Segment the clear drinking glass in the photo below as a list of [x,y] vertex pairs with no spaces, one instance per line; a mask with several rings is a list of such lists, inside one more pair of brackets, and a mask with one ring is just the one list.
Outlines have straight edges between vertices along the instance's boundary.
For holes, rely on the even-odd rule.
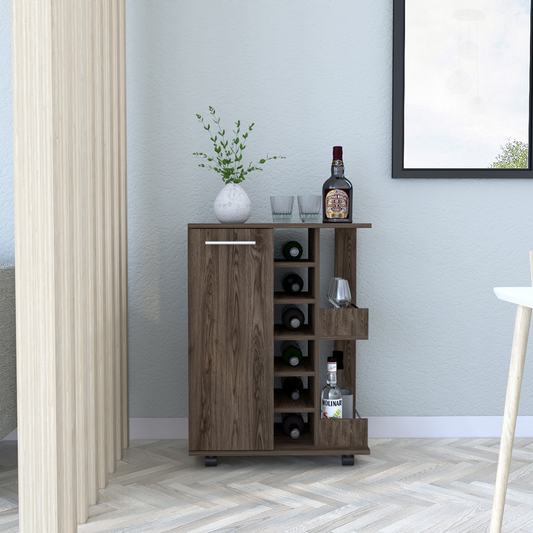
[[292,212],[294,200],[294,196],[270,196],[271,207],[272,213],[273,222],[291,222],[292,216]]
[[327,294],[327,298],[330,303],[336,308],[343,308],[348,307],[351,303],[351,294],[348,280],[337,277],[333,277],[330,282]]
[[302,222],[320,222],[320,215],[321,195],[303,195],[298,197],[298,203],[300,218]]

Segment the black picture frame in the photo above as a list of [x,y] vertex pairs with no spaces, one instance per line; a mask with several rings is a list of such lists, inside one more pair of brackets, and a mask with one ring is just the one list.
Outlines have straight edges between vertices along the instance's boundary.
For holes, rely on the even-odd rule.
[[532,122],[533,104],[532,92],[533,80],[533,5],[530,11],[530,54],[529,77],[529,117],[528,136],[529,152],[528,156],[529,162],[528,168],[505,169],[477,168],[404,168],[404,105],[405,71],[405,0],[393,0],[393,88],[392,111],[392,178],[398,179],[405,178],[436,178],[459,179],[472,178],[495,179],[533,179],[532,159],[533,143],[533,126]]

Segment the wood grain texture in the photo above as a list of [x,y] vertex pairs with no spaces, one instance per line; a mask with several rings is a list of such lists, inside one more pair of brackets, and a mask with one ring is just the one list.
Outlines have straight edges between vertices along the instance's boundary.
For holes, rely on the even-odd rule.
[[274,412],[279,413],[301,413],[305,412],[310,413],[315,412],[315,408],[313,391],[309,390],[304,390],[297,401],[283,394],[282,389],[274,389]]
[[[336,277],[341,277],[348,280],[350,286],[352,297],[352,303],[357,304],[357,231],[354,229],[335,229],[335,260],[334,273]],[[344,370],[339,373],[338,380],[339,387],[353,391],[355,402],[356,396],[356,344],[355,340],[335,340],[334,349],[344,351]]]
[[[110,406],[98,401],[102,392],[99,382],[109,375],[105,370],[114,353],[106,351],[104,329],[123,321],[118,307],[106,307],[107,270],[115,268],[112,254],[103,254],[110,244],[105,231],[113,222],[103,209],[107,204],[110,175],[105,173],[105,163],[113,163],[115,157],[104,149],[115,137],[108,125],[113,121],[110,105],[106,108],[103,88],[105,27],[103,13],[113,7],[110,0],[85,1],[51,0],[32,2],[12,0],[15,185],[15,232],[17,295],[18,434],[20,460],[20,532],[25,533],[70,533],[87,518],[89,503],[96,503],[99,485],[107,480],[101,477],[99,449],[104,448],[106,433],[101,431],[100,419],[105,428],[108,411],[119,412],[113,396]],[[107,40],[115,50],[119,40],[113,32]],[[116,71],[119,66],[118,57],[108,65]],[[111,289],[120,285],[117,274]]]
[[276,324],[274,327],[274,340],[311,340],[316,337],[315,333],[312,328],[309,324],[305,324],[301,329],[293,331],[287,330],[284,326],[280,324]]
[[319,318],[320,323],[319,330],[321,339],[357,339],[361,340],[368,339],[368,309],[358,309],[351,307],[339,309],[333,308],[326,308],[320,309]]
[[105,178],[104,169],[104,124],[105,118],[103,102],[103,8],[104,0],[95,0],[93,5],[94,35],[93,43],[94,51],[93,71],[94,75],[94,143],[95,173],[94,177],[95,197],[94,215],[95,225],[95,246],[94,250],[97,292],[96,299],[96,389],[97,398],[96,413],[98,439],[97,444],[98,485],[100,489],[107,485],[108,474],[106,448],[108,428],[107,419],[108,404],[106,397],[106,341],[105,318],[106,301],[104,293],[101,289],[105,282],[105,245],[104,230],[105,226],[104,203]]
[[106,456],[108,473],[112,473],[115,468],[116,458],[115,454],[116,428],[117,423],[115,407],[116,367],[115,361],[116,337],[115,326],[116,300],[115,295],[117,284],[115,277],[115,258],[114,253],[118,243],[115,242],[114,217],[115,200],[114,179],[113,134],[112,68],[112,48],[111,43],[112,21],[112,1],[103,0],[102,9],[102,76],[103,112],[104,116],[103,125],[103,165],[104,187],[103,195],[104,201],[104,289],[105,372],[105,397],[107,405],[106,420],[107,424],[106,435]]
[[206,229],[210,228],[231,229],[264,229],[268,228],[277,229],[340,229],[344,230],[372,228],[372,224],[368,223],[354,223],[350,224],[344,223],[255,223],[233,224],[209,223],[191,223],[187,225],[189,229]]
[[320,420],[318,424],[319,434],[317,445],[334,449],[339,448],[347,449],[354,448],[360,450],[368,447],[368,419],[352,418],[353,419],[329,420]]
[[[312,326],[315,334],[318,335],[320,328],[320,241],[320,229],[314,228],[308,229],[308,246],[310,259],[315,260],[315,266],[308,271],[308,284],[310,293],[316,298],[316,304],[309,306],[309,314],[312,319]],[[316,408],[315,412],[309,415],[309,423],[314,443],[318,442],[318,421],[320,417],[320,381],[318,378],[320,370],[320,344],[318,337],[314,337],[318,340],[313,340],[308,343],[309,356],[312,358],[313,365],[317,372],[316,376],[309,378],[308,384],[313,398],[313,404]]]
[[84,277],[84,303],[87,397],[86,411],[87,415],[87,487],[89,504],[93,505],[97,502],[99,489],[98,476],[98,457],[97,452],[98,444],[97,419],[96,356],[97,345],[96,340],[96,264],[94,251],[96,246],[95,207],[94,117],[94,23],[95,25],[93,3],[82,2],[82,27],[83,51],[82,74],[84,82],[82,87],[83,119],[81,130],[83,139],[82,164],[84,169],[82,209],[83,213],[83,231],[86,245],[83,249]]
[[300,363],[296,366],[290,366],[286,364],[281,357],[274,357],[274,376],[283,377],[296,376],[294,377],[305,376],[310,376],[315,375],[315,373],[312,355],[307,357],[303,357]]
[[500,533],[502,524],[510,469],[513,450],[514,439],[520,396],[530,325],[532,312],[531,308],[518,305],[516,316],[512,347],[502,431],[494,497],[490,533]]
[[[273,231],[268,229],[189,229],[189,430],[191,450],[267,450],[273,447]],[[212,240],[234,241],[256,241],[256,245],[237,246],[233,245],[210,246],[204,243]]]
[[129,361],[128,296],[128,241],[127,208],[127,120],[126,89],[126,0],[117,0],[118,6],[118,63],[119,117],[119,181],[120,203],[120,295],[121,335],[121,405],[122,445],[126,449],[129,445]]
[[112,250],[113,280],[112,294],[113,300],[113,316],[112,320],[113,334],[113,375],[114,379],[113,392],[114,396],[112,404],[114,408],[114,433],[115,455],[113,461],[113,469],[115,466],[115,462],[122,457],[122,433],[123,429],[121,421],[122,411],[122,383],[121,352],[122,335],[121,298],[121,214],[120,183],[119,122],[120,105],[119,84],[119,48],[118,1],[114,0],[110,4],[110,60],[109,65],[111,97],[110,123],[111,127],[111,157],[112,165],[110,178],[112,186],[112,240],[113,246]]
[[[109,486],[101,492],[101,504],[91,508],[89,522],[79,527],[79,533],[206,533],[210,532],[267,533],[295,532],[304,533],[488,533],[499,439],[477,438],[473,439],[399,439],[371,440],[372,455],[357,455],[354,467],[341,467],[339,456],[302,455],[273,457],[219,457],[218,468],[205,468],[203,457],[188,457],[188,441],[134,441],[111,476]],[[510,488],[503,529],[507,533],[532,533],[533,439],[516,439],[511,473]],[[3,441],[0,445],[0,490],[0,532],[18,533],[15,443]]]

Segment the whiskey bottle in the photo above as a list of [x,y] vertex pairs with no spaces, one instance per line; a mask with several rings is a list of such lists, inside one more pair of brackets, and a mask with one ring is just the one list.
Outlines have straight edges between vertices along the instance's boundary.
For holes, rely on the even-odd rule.
[[295,307],[289,307],[283,311],[282,316],[282,320],[284,327],[288,330],[294,331],[298,330],[302,328],[304,324],[304,316],[303,312],[299,309]]
[[301,244],[295,241],[289,241],[283,245],[282,249],[282,253],[285,259],[289,261],[295,261],[300,259],[302,255],[303,251]]
[[290,414],[283,418],[282,427],[285,434],[295,439],[299,438],[303,432],[304,428],[304,421],[301,415],[297,414]]
[[288,294],[297,294],[301,292],[303,288],[304,283],[302,278],[298,274],[294,273],[289,273],[283,278],[282,283],[283,290]]
[[327,363],[327,384],[322,391],[321,398],[321,419],[342,419],[342,393],[340,389],[337,385],[337,364],[332,357],[329,357]]
[[323,222],[339,222],[352,223],[352,196],[353,188],[351,183],[344,176],[344,166],[342,156],[342,146],[333,146],[333,158],[331,176],[323,185]]
[[285,341],[281,346],[282,358],[285,364],[289,366],[296,366],[301,363],[302,357],[302,351],[300,347],[297,343],[290,341]]
[[303,384],[302,380],[298,377],[288,377],[283,381],[282,386],[282,390],[285,396],[290,398],[295,401],[299,399],[303,391]]

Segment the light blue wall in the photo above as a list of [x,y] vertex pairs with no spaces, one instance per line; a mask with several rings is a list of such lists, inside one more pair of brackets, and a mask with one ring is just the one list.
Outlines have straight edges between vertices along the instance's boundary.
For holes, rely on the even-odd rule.
[[[187,360],[186,223],[213,221],[212,203],[222,184],[215,176],[198,168],[191,152],[209,149],[209,143],[194,114],[207,112],[208,105],[214,105],[224,121],[257,122],[248,154],[283,153],[288,159],[271,164],[244,185],[253,202],[252,221],[269,221],[268,196],[273,193],[318,192],[329,171],[332,145],[343,144],[347,174],[354,184],[356,220],[375,224],[372,230],[359,231],[359,304],[371,308],[370,340],[358,343],[358,408],[363,415],[496,415],[502,412],[514,315],[513,306],[498,301],[491,292],[494,285],[530,285],[527,253],[533,247],[532,182],[520,180],[394,180],[390,179],[392,0],[271,0],[267,2],[199,0],[128,0],[128,139],[130,280],[131,414],[135,417],[181,417],[187,415]],[[11,125],[2,120],[0,138],[2,162],[0,210],[2,222],[0,254],[12,253]],[[533,364],[528,360],[520,413],[533,415]],[[0,17],[1,63],[9,67],[9,15]],[[331,271],[332,235],[323,237],[324,282]],[[9,112],[10,75],[1,73],[0,105]]]
[[13,137],[12,130],[13,126],[12,101],[11,56],[11,15],[10,2],[5,1],[0,3],[0,262],[14,260],[14,211],[13,188]]

